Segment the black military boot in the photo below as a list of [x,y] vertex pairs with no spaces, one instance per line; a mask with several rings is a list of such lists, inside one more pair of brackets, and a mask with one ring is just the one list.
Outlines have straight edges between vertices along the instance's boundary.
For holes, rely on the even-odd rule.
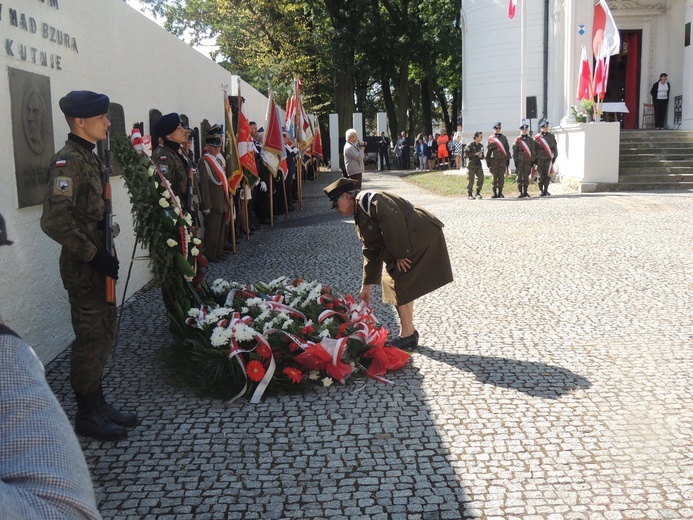
[[99,411],[99,393],[96,392],[91,394],[85,395],[76,394],[76,398],[78,409],[75,420],[75,431],[78,435],[90,437],[102,441],[115,441],[127,438],[127,431],[124,427],[114,423]]
[[128,427],[134,427],[139,423],[137,415],[133,413],[125,412],[120,412],[116,410],[110,405],[107,403],[103,394],[102,386],[100,386],[98,390],[98,410],[109,420],[117,425]]
[[551,195],[548,191],[548,188],[550,181],[549,181],[544,184],[544,193],[546,196],[550,196]]
[[523,190],[523,189],[520,185],[519,189],[518,198],[524,198],[525,196]]
[[502,193],[502,188],[499,188],[498,193],[498,197],[496,198],[505,198],[503,194]]
[[530,197],[530,195],[528,193],[528,186],[524,186],[524,196],[526,197]]
[[472,191],[468,191],[468,200],[473,200],[476,198],[472,195]]
[[476,199],[482,199],[482,196],[480,192],[480,189],[477,189],[476,194]]
[[493,188],[493,196],[492,194],[491,198],[498,198],[497,192],[497,188]]

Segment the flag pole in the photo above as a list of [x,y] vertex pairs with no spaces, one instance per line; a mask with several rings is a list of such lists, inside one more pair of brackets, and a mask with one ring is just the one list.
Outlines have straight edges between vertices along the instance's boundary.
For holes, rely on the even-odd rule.
[[[230,209],[230,218],[229,216],[231,231],[231,236],[232,252],[235,256],[236,252],[236,222],[237,218],[235,206],[232,202]],[[223,83],[224,93],[225,112],[227,106],[229,107],[228,112],[230,112],[230,105],[228,93],[226,89],[227,84]],[[229,147],[231,146],[230,140],[225,140],[225,144]],[[233,128],[225,128],[226,132],[233,132]],[[232,121],[232,117],[230,116],[228,121]],[[226,152],[228,154],[231,152],[227,149]],[[236,157],[238,156],[238,152],[236,149]],[[227,163],[228,165],[228,158]]]
[[526,34],[526,16],[525,9],[526,5],[525,0],[520,0],[521,20],[521,55],[520,66],[521,70],[520,95],[521,99],[520,106],[520,119],[523,124],[526,118],[526,103],[525,99],[526,91],[526,76],[525,72],[526,62],[525,56]]
[[[248,210],[249,212],[248,203],[248,199],[247,195],[246,186],[247,182],[244,174],[241,182],[241,186],[243,197],[243,202],[242,204],[244,209],[242,218],[246,235],[246,238],[249,242],[250,236],[249,219]],[[237,79],[237,103],[239,114],[239,122],[240,120],[240,112],[242,109],[242,101],[240,81],[240,76]],[[243,166],[239,165],[242,171]]]
[[294,120],[295,136],[298,154],[297,155],[297,174],[298,188],[299,208],[303,209],[302,198],[302,172],[303,162],[300,147],[299,135],[300,131],[299,124],[300,103],[297,86],[298,82],[297,78],[294,78],[294,87],[295,111]]
[[[273,227],[274,225],[274,213],[273,180],[274,176],[270,170],[268,193],[269,193],[270,209],[270,226]],[[266,125],[269,131],[269,126],[271,115],[270,113],[272,108],[272,95],[271,87],[268,80],[268,107],[266,113]],[[265,144],[263,141],[263,151]]]

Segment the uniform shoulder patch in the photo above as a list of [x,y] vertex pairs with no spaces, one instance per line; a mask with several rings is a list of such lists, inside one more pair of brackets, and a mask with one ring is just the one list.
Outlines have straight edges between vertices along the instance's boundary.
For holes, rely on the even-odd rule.
[[57,168],[63,168],[67,166],[67,160],[63,159],[59,160],[57,160],[54,165]]
[[158,158],[162,161],[166,161],[167,160],[167,156],[166,155],[162,155]]
[[53,195],[68,197],[72,197],[73,191],[73,179],[69,177],[61,177],[59,176],[55,178],[53,189]]

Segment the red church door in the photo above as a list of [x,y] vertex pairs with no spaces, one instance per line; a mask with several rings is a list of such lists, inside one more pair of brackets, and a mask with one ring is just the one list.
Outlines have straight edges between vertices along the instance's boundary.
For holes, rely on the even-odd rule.
[[640,95],[641,52],[642,30],[636,30],[632,31],[624,30],[619,32],[621,40],[621,48],[619,54],[611,56],[605,101],[617,102],[624,101],[630,113],[620,115],[620,120],[624,129],[632,129],[639,128],[640,114]]

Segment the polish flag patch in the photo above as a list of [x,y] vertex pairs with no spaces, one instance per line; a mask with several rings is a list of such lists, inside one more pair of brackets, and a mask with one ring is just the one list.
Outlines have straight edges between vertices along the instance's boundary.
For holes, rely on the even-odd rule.
[[67,165],[67,161],[65,160],[59,160],[55,162],[55,167],[58,168],[62,168],[66,166]]

